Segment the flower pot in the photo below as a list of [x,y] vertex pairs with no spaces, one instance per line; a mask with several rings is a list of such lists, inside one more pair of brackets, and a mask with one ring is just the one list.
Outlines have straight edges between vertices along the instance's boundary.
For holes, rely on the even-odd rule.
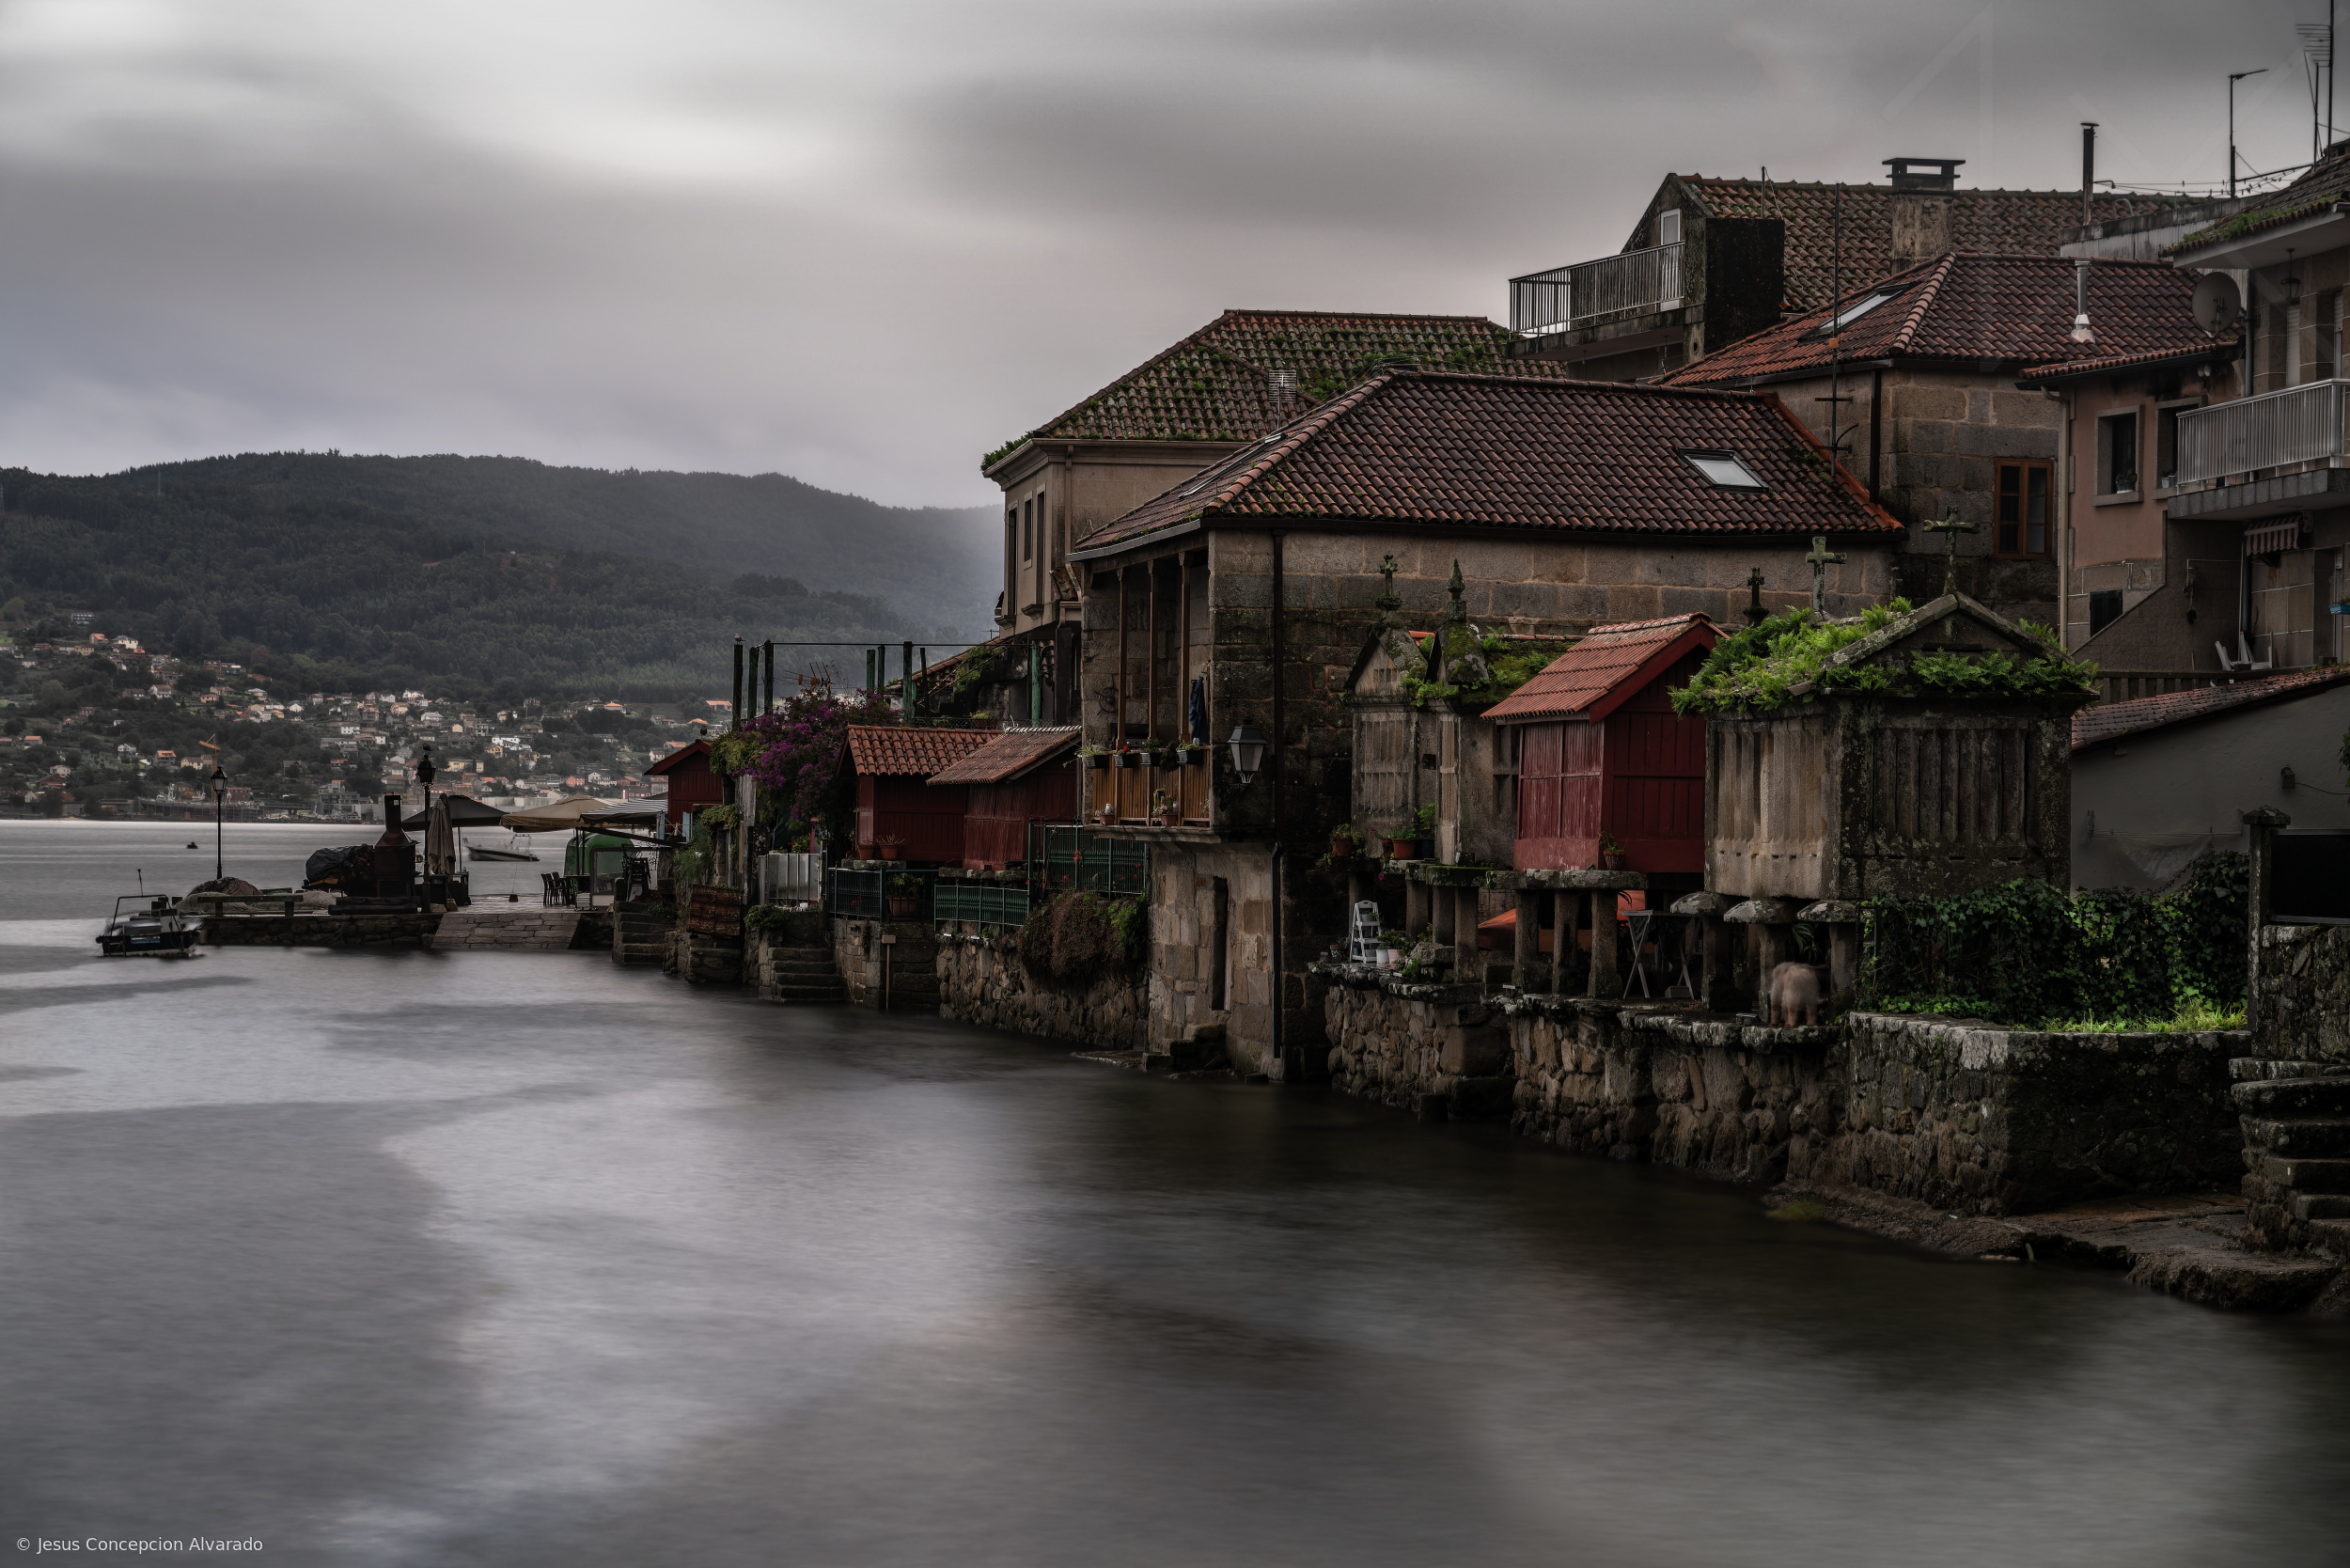
[[1137,765],[1136,754],[1122,751],[1112,755],[1112,764],[1114,768],[1121,770],[1130,769]]
[[885,860],[894,862],[903,859],[902,846],[880,846],[880,857]]
[[1342,860],[1352,858],[1355,853],[1355,841],[1343,836],[1334,836],[1330,845],[1330,856],[1335,860]]
[[1409,839],[1392,838],[1387,840],[1387,857],[1396,860],[1405,860],[1417,858],[1417,841]]
[[1208,748],[1194,746],[1178,747],[1177,756],[1179,765],[1188,767],[1204,764],[1209,754]]
[[1159,825],[1170,828],[1180,825],[1180,817],[1178,812],[1170,810],[1163,812],[1158,817]]
[[1614,871],[1624,870],[1626,856],[1623,852],[1607,852],[1601,855],[1602,868],[1607,870]]
[[916,917],[919,904],[919,895],[903,895],[892,893],[886,896],[885,901],[890,919],[906,920]]

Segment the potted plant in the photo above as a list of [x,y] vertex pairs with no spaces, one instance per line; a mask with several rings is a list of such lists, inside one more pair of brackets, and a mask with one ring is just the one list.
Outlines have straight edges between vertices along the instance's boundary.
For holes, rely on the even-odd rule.
[[1108,824],[1116,822],[1116,808],[1114,804],[1106,802],[1096,808],[1096,820],[1103,824]]
[[1212,749],[1204,744],[1192,740],[1185,740],[1179,743],[1176,748],[1178,765],[1186,767],[1204,764]]
[[1111,761],[1114,768],[1123,770],[1133,768],[1138,764],[1137,753],[1121,745],[1111,753]]
[[1436,808],[1434,804],[1419,807],[1413,817],[1418,858],[1433,858],[1436,820]]
[[1345,860],[1353,857],[1361,848],[1364,842],[1364,836],[1351,825],[1342,823],[1333,829],[1329,854],[1332,860]]
[[887,861],[896,861],[902,858],[903,837],[895,835],[877,835],[873,842],[873,847],[879,858]]
[[1408,820],[1386,837],[1386,859],[1401,861],[1417,858],[1417,840],[1412,835],[1412,824]]
[[916,918],[919,910],[922,878],[911,872],[902,872],[891,876],[887,882],[885,894],[888,916],[891,919],[903,920]]
[[1103,747],[1087,744],[1080,745],[1076,753],[1081,769],[1089,771],[1106,766],[1108,754]]
[[1603,832],[1600,838],[1598,846],[1601,868],[1609,870],[1621,870],[1624,868],[1625,855],[1619,841],[1610,833]]
[[1153,816],[1161,826],[1173,827],[1180,824],[1180,805],[1163,790],[1153,791],[1152,808]]

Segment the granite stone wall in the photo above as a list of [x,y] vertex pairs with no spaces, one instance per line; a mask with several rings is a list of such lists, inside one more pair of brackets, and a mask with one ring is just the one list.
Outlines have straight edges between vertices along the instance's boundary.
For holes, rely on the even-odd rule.
[[1015,938],[1009,933],[986,933],[966,925],[936,944],[935,973],[940,1013],[971,1025],[1016,1031],[1096,1051],[1147,1050],[1150,1032],[1149,980],[1142,973],[1104,977],[1082,990],[1058,990],[1037,986],[1023,967]]
[[2264,1058],[2332,1063],[2350,1063],[2350,926],[2271,925],[2262,926],[2256,958],[2253,1055]]
[[832,936],[836,964],[852,1003],[894,1011],[935,1011],[944,1001],[937,963],[937,931],[923,920],[900,921],[834,917]]

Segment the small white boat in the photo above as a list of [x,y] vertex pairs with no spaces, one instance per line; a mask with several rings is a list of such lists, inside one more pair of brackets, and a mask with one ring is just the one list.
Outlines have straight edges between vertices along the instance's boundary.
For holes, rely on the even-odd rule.
[[493,848],[468,843],[466,847],[467,859],[477,861],[513,862],[538,861],[541,856],[529,851],[508,848]]
[[191,958],[202,925],[201,917],[182,917],[170,899],[138,894],[118,896],[105,930],[96,939],[103,956],[168,956]]

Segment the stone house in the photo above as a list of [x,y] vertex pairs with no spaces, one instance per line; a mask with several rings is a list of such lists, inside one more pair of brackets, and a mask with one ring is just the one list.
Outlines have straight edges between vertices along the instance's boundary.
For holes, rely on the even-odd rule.
[[[1229,1053],[1246,1069],[1282,1076],[1314,1070],[1321,998],[1308,996],[1307,961],[1339,930],[1340,897],[1305,871],[1350,805],[1353,724],[1342,697],[1389,590],[1403,626],[1435,630],[1452,602],[1447,586],[1458,563],[1464,618],[1475,635],[1571,635],[1596,622],[1699,612],[1728,619],[1758,587],[1776,607],[1807,601],[1816,580],[1832,613],[1852,614],[1884,597],[1902,528],[1768,396],[1553,381],[1517,376],[1385,370],[1079,541],[1070,554],[1084,591],[1080,718],[1093,745],[1205,733],[1217,744],[1246,725],[1270,742],[1261,775],[1242,784],[1222,749],[1193,764],[1204,776],[1187,787],[1183,763],[1090,774],[1089,806],[1113,805],[1111,832],[1152,845],[1153,1041],[1173,1043],[1199,1027],[1223,1027]],[[1198,805],[1178,826],[1156,826],[1122,804],[1185,790]]]
[[980,471],[1004,493],[1003,587],[982,681],[966,683],[960,712],[980,707],[1012,722],[1053,726],[1073,722],[1076,698],[1070,678],[1077,632],[1079,588],[1066,567],[1069,544],[1359,382],[1378,366],[1500,369],[1509,336],[1496,322],[1478,317],[1230,309],[1076,404],[984,457]]
[[[1919,604],[1942,592],[1948,540],[1916,526],[1954,514],[1975,531],[1958,534],[1959,588],[2004,615],[2057,624],[2063,612],[2059,590],[2068,477],[2061,465],[2065,404],[2017,376],[2031,368],[2174,349],[2196,331],[2191,309],[2193,279],[2162,263],[2077,262],[2061,258],[1948,252],[1860,289],[1675,372],[1669,384],[1772,389],[1823,442],[1833,441],[1875,500],[1916,530],[1894,575],[1900,592]],[[2075,338],[2084,266],[2091,340]]]
[[1653,379],[1877,279],[1950,250],[2055,256],[2071,225],[2118,220],[2169,205],[2161,196],[2099,195],[2084,207],[2081,192],[1957,189],[1955,172],[1964,160],[1892,158],[1889,184],[1839,184],[1668,174],[1617,255],[1511,279],[1511,353],[1514,358],[1548,362],[1577,377],[1609,380]]
[[[2350,142],[2342,142],[2291,185],[2220,223],[2186,235],[2169,247],[2173,266],[2205,274],[2221,315],[2241,309],[2243,349],[2236,375],[2212,377],[2199,405],[2175,413],[2176,471],[2166,514],[2169,530],[2188,529],[2199,557],[2196,608],[2212,612],[2194,625],[2199,644],[2239,632],[2254,661],[2280,670],[2350,657],[2350,447],[2347,443],[2342,317],[2350,288]],[[2162,615],[2161,605],[2137,605],[2136,616]]]

